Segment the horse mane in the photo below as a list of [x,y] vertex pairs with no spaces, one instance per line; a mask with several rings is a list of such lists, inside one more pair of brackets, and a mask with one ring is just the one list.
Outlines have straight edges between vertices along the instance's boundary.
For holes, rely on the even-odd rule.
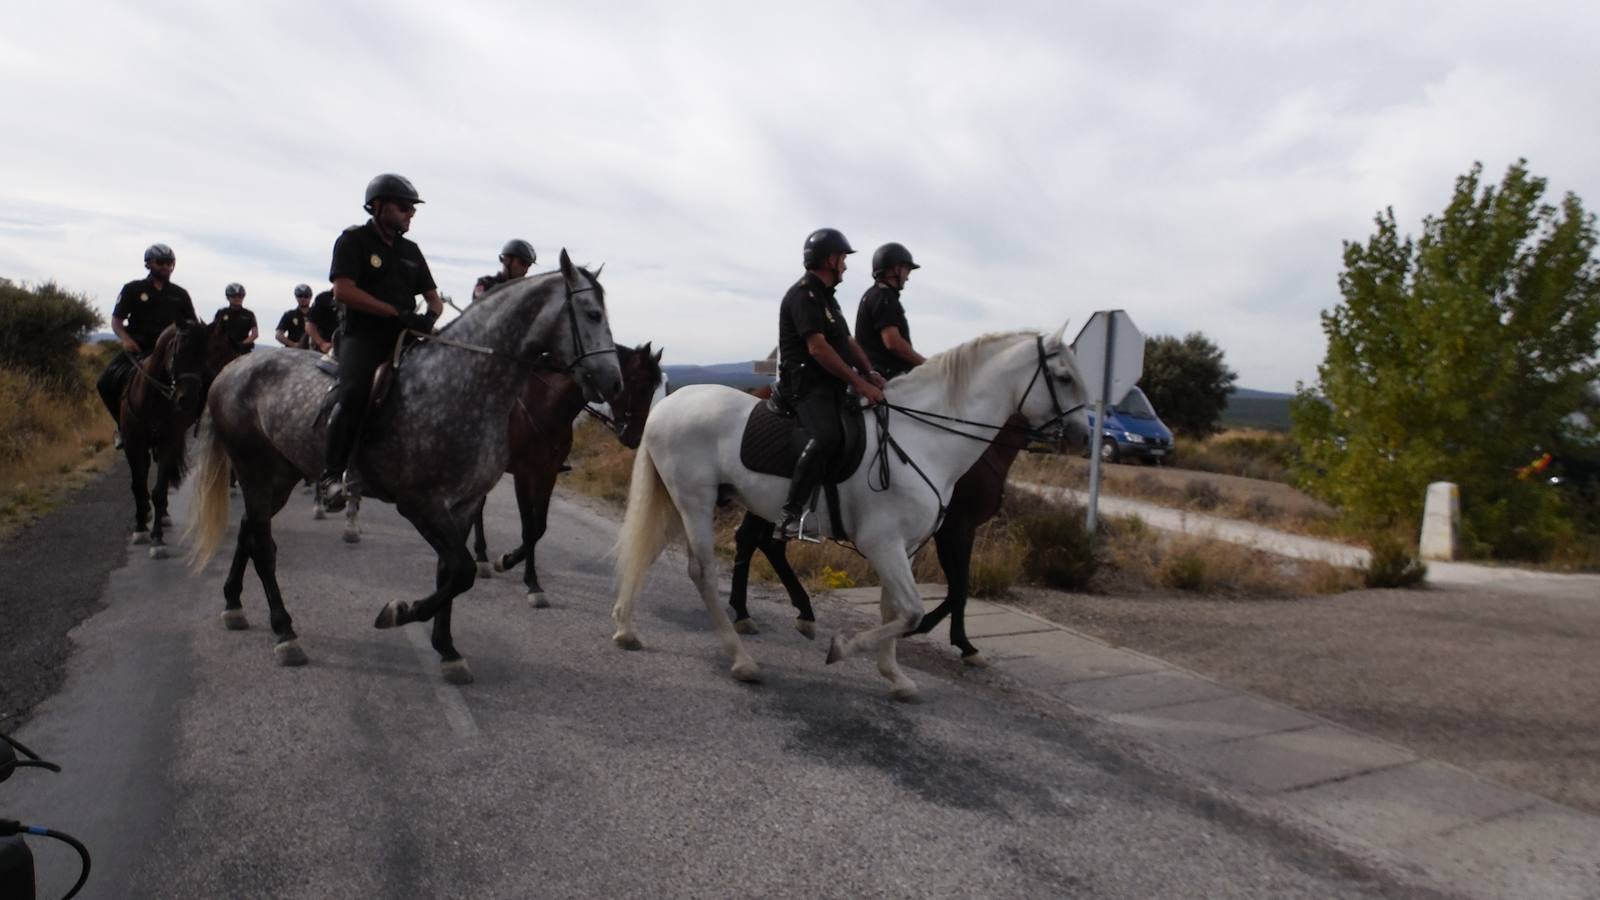
[[978,362],[988,357],[991,353],[1006,349],[1025,340],[1033,341],[1039,337],[1039,332],[1026,330],[985,334],[930,357],[920,366],[890,382],[889,389],[897,393],[903,390],[914,390],[926,385],[943,384],[946,402],[953,407],[962,401],[973,370]]

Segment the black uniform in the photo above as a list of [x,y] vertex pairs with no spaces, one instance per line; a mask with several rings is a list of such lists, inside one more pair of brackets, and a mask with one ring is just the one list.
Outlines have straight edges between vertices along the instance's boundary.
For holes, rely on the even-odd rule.
[[503,272],[479,277],[475,283],[472,296],[474,301],[495,287],[510,280]]
[[779,341],[780,367],[778,388],[796,411],[810,438],[798,461],[785,507],[787,513],[796,511],[805,503],[836,453],[843,436],[838,413],[848,385],[821,367],[813,358],[806,346],[807,335],[819,332],[847,366],[851,360],[850,333],[832,289],[809,272],[786,292],[780,306]]
[[338,307],[331,290],[320,293],[313,299],[306,316],[308,322],[316,327],[321,338],[329,343],[334,342],[335,333],[340,326],[340,316]]
[[[170,282],[158,290],[150,277],[126,283],[120,291],[112,315],[125,320],[124,328],[139,346],[139,356],[147,355],[153,348],[162,331],[179,320],[198,321],[190,296],[184,289]],[[122,393],[136,362],[126,353],[118,353],[111,361],[97,383],[97,389],[113,420],[119,420]]]
[[283,332],[286,339],[299,348],[304,349],[308,347],[308,340],[305,325],[308,314],[298,306],[284,313],[280,318],[275,331]]
[[[364,415],[374,373],[383,360],[391,354],[402,327],[394,317],[380,317],[345,306],[342,337],[339,348],[339,373],[337,402],[328,422],[328,441],[325,461],[328,473],[343,472]],[[382,239],[373,220],[345,230],[334,244],[329,281],[350,277],[357,287],[400,312],[415,312],[416,296],[437,288],[418,245],[398,234],[391,245]]]
[[257,322],[254,312],[241,306],[236,308],[231,305],[218,310],[213,319],[213,324],[219,324],[233,349],[241,353],[249,353],[254,345],[246,346],[245,343],[249,338],[251,331],[257,328]]
[[897,328],[902,338],[909,342],[910,336],[908,322],[896,288],[876,283],[864,293],[859,303],[855,326],[856,340],[876,370],[886,379],[908,372],[913,366],[887,349],[881,335],[882,329],[893,326]]

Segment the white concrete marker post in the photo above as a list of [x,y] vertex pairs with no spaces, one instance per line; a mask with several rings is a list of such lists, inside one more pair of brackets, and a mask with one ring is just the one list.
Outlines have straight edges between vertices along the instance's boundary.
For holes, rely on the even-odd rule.
[[1092,534],[1097,526],[1097,509],[1100,481],[1100,449],[1105,430],[1105,409],[1121,401],[1135,385],[1142,374],[1145,339],[1124,310],[1096,311],[1072,343],[1072,347],[1085,380],[1086,394],[1094,404],[1095,409],[1090,441],[1090,494],[1085,525]]
[[1434,482],[1427,487],[1424,515],[1420,539],[1419,554],[1424,559],[1452,561],[1458,557],[1460,520],[1459,487],[1455,484],[1447,482]]

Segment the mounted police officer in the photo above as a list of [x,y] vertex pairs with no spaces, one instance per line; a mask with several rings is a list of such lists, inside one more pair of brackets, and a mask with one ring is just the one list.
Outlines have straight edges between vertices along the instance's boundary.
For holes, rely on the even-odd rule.
[[333,290],[318,293],[311,302],[306,318],[307,335],[311,349],[321,353],[329,353],[334,351],[335,341],[340,324],[339,308],[334,299]]
[[275,338],[282,346],[308,350],[310,343],[307,328],[307,316],[313,294],[311,287],[307,284],[301,283],[294,288],[296,307],[284,313],[280,318],[275,331]]
[[251,352],[259,335],[258,326],[254,312],[242,306],[247,292],[242,284],[235,282],[227,285],[225,289],[225,297],[230,305],[217,311],[213,319],[213,324],[220,326],[233,350],[242,355]]
[[536,254],[531,244],[523,239],[512,239],[505,244],[498,258],[502,267],[499,273],[480,277],[475,285],[471,296],[474,301],[496,286],[510,280],[525,277],[536,261]]
[[874,368],[886,378],[892,378],[921,364],[926,360],[911,344],[908,322],[900,298],[911,271],[921,267],[915,263],[909,250],[901,244],[892,242],[879,247],[873,255],[872,268],[874,283],[863,295],[858,306],[855,329],[856,339]]
[[[325,468],[317,484],[327,512],[337,511],[345,506],[343,477],[364,417],[374,374],[379,365],[392,354],[404,329],[430,333],[443,305],[424,256],[416,244],[405,238],[417,205],[423,202],[410,181],[396,174],[380,174],[367,184],[364,207],[372,217],[364,224],[346,228],[334,245],[330,274],[334,298],[344,309],[343,334],[338,351],[339,371],[336,401],[328,420]],[[416,295],[425,296],[427,312],[415,312]]]
[[834,294],[846,269],[846,256],[855,252],[841,231],[825,227],[810,234],[803,245],[803,265],[807,273],[786,292],[780,306],[779,339],[780,367],[778,389],[794,408],[809,438],[798,458],[778,534],[785,541],[798,537],[803,510],[843,440],[839,412],[848,387],[873,404],[881,402],[884,379],[874,370],[862,349],[852,338]]
[[139,359],[152,350],[160,334],[168,326],[182,320],[198,321],[190,296],[184,289],[170,282],[176,263],[174,251],[168,245],[157,243],[145,249],[144,264],[149,273],[147,277],[127,283],[120,291],[111,318],[111,325],[124,350],[113,358],[97,382],[97,389],[106,407],[119,427],[115,440],[116,447],[121,448],[120,415],[122,395]]

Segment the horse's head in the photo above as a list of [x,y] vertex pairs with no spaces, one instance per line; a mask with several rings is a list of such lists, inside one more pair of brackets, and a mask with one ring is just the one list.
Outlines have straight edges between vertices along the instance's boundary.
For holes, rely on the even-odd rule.
[[623,385],[621,392],[610,404],[618,438],[626,447],[633,449],[639,446],[655,392],[663,377],[660,362],[662,351],[658,350],[652,353],[651,343],[647,342],[639,348],[617,347]]
[[1089,433],[1087,406],[1089,400],[1088,389],[1077,363],[1074,351],[1064,338],[1066,323],[1054,335],[1038,337],[1035,348],[1037,360],[1035,371],[1017,409],[1041,435],[1044,439],[1076,451],[1088,446]]
[[205,383],[208,391],[211,383],[226,365],[242,355],[238,347],[233,343],[219,319],[212,322],[207,329],[205,359]]
[[617,350],[613,341],[604,303],[604,292],[598,281],[598,272],[592,273],[572,263],[564,247],[560,254],[560,271],[566,293],[562,319],[551,340],[551,350],[554,356],[567,366],[589,402],[612,402],[622,390],[623,384]]
[[[179,320],[163,336],[172,335],[161,362],[173,386],[173,400],[175,408],[184,416],[197,416],[204,400],[205,390],[209,380],[206,366],[211,332],[208,327],[192,320]],[[162,349],[158,340],[158,355]]]

